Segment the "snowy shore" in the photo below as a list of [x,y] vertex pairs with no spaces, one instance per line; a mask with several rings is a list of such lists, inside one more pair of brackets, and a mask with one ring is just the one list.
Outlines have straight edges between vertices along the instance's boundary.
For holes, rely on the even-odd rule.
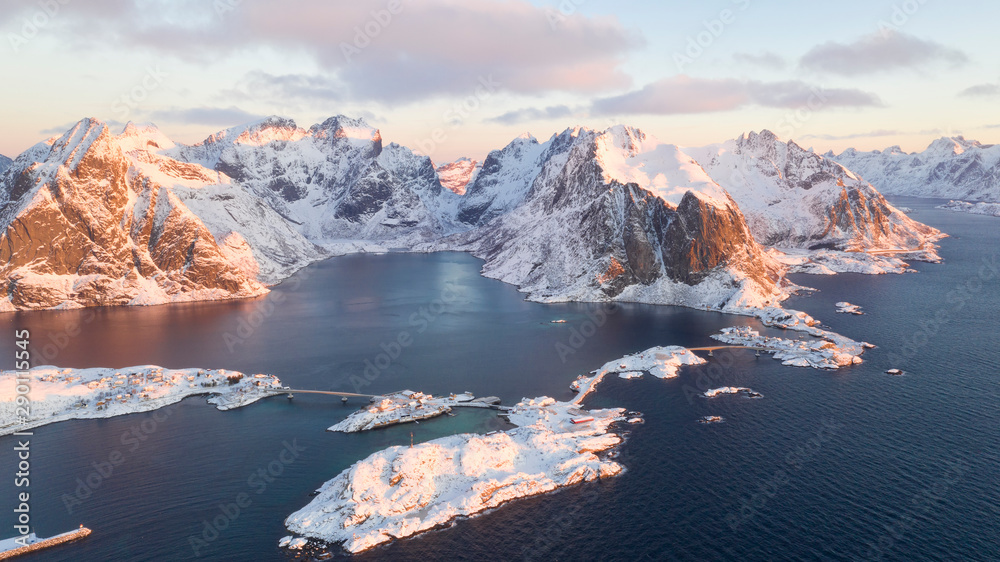
[[839,336],[840,339],[830,338],[822,338],[810,341],[796,340],[774,337],[762,336],[755,330],[746,326],[724,328],[721,333],[710,336],[714,339],[728,344],[764,348],[785,365],[823,369],[834,369],[862,362],[861,355],[865,345]]
[[645,371],[658,378],[672,378],[677,376],[678,369],[685,365],[699,365],[707,362],[682,346],[657,346],[638,353],[632,354],[613,361],[608,362],[599,369],[592,371],[590,376],[583,375],[579,377],[570,384],[571,390],[578,393],[573,402],[579,404],[603,379],[607,374],[616,373],[623,378],[637,378]]
[[287,518],[284,525],[292,532],[329,543],[341,543],[346,551],[357,553],[389,541],[409,536],[444,525],[457,517],[468,516],[496,507],[514,499],[536,495],[581,482],[614,476],[624,470],[621,465],[598,455],[620,444],[621,438],[608,430],[612,423],[623,420],[623,409],[583,411],[575,404],[542,397],[524,400],[508,411],[509,421],[519,427],[503,432],[452,435],[412,446],[395,446],[375,453],[356,463],[319,488],[317,496],[307,505]]
[[342,421],[330,427],[327,431],[356,432],[431,418],[450,412],[453,407],[462,406],[487,408],[491,406],[483,401],[476,401],[473,395],[468,393],[454,394],[444,397],[437,397],[419,392],[407,390],[401,392],[384,396],[378,402],[354,412]]
[[15,402],[18,371],[0,371],[0,436],[70,419],[95,419],[154,410],[180,401],[188,396],[211,394],[208,402],[223,410],[238,408],[275,394],[282,387],[279,378],[261,374],[250,375],[228,370],[184,369],[174,370],[149,365],[115,369],[108,368],[64,369],[52,366],[38,366],[27,371],[30,402],[27,414]]

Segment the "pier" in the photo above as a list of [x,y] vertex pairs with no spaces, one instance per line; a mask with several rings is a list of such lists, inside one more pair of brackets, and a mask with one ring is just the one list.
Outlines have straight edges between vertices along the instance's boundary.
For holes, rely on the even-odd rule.
[[25,554],[84,538],[90,535],[92,531],[88,528],[81,526],[81,528],[45,539],[38,539],[34,533],[28,535],[27,544],[21,547],[17,541],[17,537],[0,541],[0,560],[7,560]]

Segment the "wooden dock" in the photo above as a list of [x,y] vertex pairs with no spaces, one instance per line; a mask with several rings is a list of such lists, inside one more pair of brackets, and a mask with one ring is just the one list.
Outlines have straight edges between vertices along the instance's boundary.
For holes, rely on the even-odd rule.
[[[35,538],[26,545],[8,549],[0,552],[0,560],[6,560],[11,558],[80,539],[84,538],[90,535],[92,531],[88,528],[81,526],[81,528],[45,539],[39,539]],[[7,545],[8,543],[17,544],[14,539],[7,539],[1,543]],[[34,538],[34,532],[28,536]]]

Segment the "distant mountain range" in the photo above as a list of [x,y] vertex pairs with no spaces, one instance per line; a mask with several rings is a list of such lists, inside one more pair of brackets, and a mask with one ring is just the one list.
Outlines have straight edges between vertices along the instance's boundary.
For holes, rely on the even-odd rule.
[[987,145],[958,136],[941,138],[934,141],[923,152],[905,153],[897,145],[881,151],[862,152],[849,148],[837,156],[828,151],[824,156],[840,163],[854,171],[885,194],[992,202],[1000,202],[1000,145]]
[[154,126],[128,125],[116,136],[100,120],[84,119],[60,136],[33,146],[0,171],[0,268],[0,310],[154,303],[252,297],[312,261],[349,252],[462,250],[485,259],[483,274],[516,284],[534,300],[621,300],[729,308],[770,305],[787,296],[786,266],[773,248],[851,251],[852,271],[877,258],[865,250],[918,250],[917,258],[936,259],[931,243],[941,234],[894,209],[874,187],[840,164],[762,131],[709,147],[685,148],[661,142],[633,127],[617,126],[601,131],[572,127],[542,142],[526,134],[478,162],[466,159],[440,165],[396,143],[384,144],[380,132],[358,119],[337,116],[305,129],[288,119],[273,117],[215,133],[196,145],[175,144]]

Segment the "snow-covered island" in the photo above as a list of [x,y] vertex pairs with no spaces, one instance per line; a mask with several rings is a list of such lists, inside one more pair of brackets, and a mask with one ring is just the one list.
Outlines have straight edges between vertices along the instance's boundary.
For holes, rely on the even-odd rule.
[[49,366],[35,367],[26,372],[31,400],[27,418],[15,402],[19,371],[0,371],[0,436],[65,420],[103,418],[154,410],[180,401],[188,396],[212,394],[208,401],[222,411],[240,407],[279,393],[283,386],[277,377],[261,374],[250,375],[231,370],[185,369],[174,370],[150,365],[119,369],[105,368],[72,369]]
[[936,207],[942,209],[959,212],[997,217],[1000,217],[1000,203],[982,202],[971,203],[969,202],[952,200],[948,203]]
[[859,343],[839,335],[820,330],[826,337],[811,341],[796,340],[774,337],[762,336],[755,330],[747,326],[726,327],[719,334],[711,335],[712,338],[728,344],[762,348],[772,353],[775,359],[782,360],[784,365],[819,368],[820,369],[833,369],[862,362],[860,355],[871,344]]
[[578,403],[592,391],[601,380],[609,373],[618,373],[621,378],[638,378],[644,371],[658,378],[672,378],[677,376],[678,369],[684,365],[699,365],[707,362],[682,346],[657,346],[607,363],[599,369],[592,371],[590,376],[581,375],[571,383],[570,388],[579,395],[573,401]]
[[[394,446],[367,456],[322,485],[313,500],[285,520],[286,528],[297,535],[281,538],[281,547],[303,546],[310,539],[329,544],[337,543],[353,554],[384,543],[440,527],[458,517],[470,516],[519,498],[545,493],[564,486],[620,474],[625,468],[613,460],[615,448],[623,439],[611,430],[614,423],[642,423],[638,413],[619,408],[587,411],[580,404],[608,374],[632,379],[647,373],[660,378],[676,377],[680,366],[703,364],[707,361],[682,346],[658,346],[617,359],[573,381],[570,386],[577,394],[572,401],[560,402],[548,397],[525,398],[505,413],[515,428],[486,434],[458,434],[411,446]],[[804,313],[776,308],[747,310],[767,324],[804,332],[822,339],[810,342],[764,337],[747,327],[728,328],[715,337],[729,343],[767,348],[786,364],[830,368],[856,363],[866,345],[818,328],[816,321]],[[381,420],[396,419],[402,412],[424,410],[429,414],[441,407],[466,404],[473,399],[469,394],[440,399],[409,391],[394,399],[387,397],[373,407],[361,410],[331,429],[356,432],[373,426]],[[741,393],[753,398],[762,396],[749,388],[725,387],[705,392],[705,397]],[[710,424],[723,421],[722,416],[707,416],[697,421]]]
[[[412,446],[396,446],[374,453],[345,470],[319,488],[317,496],[307,505],[287,518],[284,525],[292,532],[328,543],[341,543],[346,551],[356,553],[395,539],[406,537],[444,525],[457,517],[473,515],[515,499],[539,494],[577,483],[618,475],[624,468],[603,454],[621,443],[621,438],[609,430],[612,423],[623,420],[624,409],[582,410],[576,402],[558,402],[550,397],[523,400],[509,410],[507,415],[516,428],[503,432],[452,435]],[[294,540],[286,537],[283,542],[290,546]]]
[[496,399],[492,397],[476,399],[471,393],[454,394],[444,397],[436,397],[423,393],[406,390],[401,392],[378,397],[374,403],[351,414],[341,422],[330,427],[328,431],[355,432],[378,428],[400,423],[405,423],[434,417],[448,413],[453,407],[460,406],[488,408]]
[[862,315],[865,313],[861,311],[861,307],[845,301],[841,301],[836,303],[838,313],[845,313],[857,315]]
[[[646,372],[661,378],[675,377],[680,366],[706,363],[703,359],[681,346],[656,347],[609,362],[586,377],[580,377],[570,385],[577,395],[572,401],[560,402],[548,397],[521,400],[504,414],[516,428],[482,435],[462,434],[440,438],[410,447],[395,446],[373,454],[350,467],[319,488],[317,497],[284,521],[290,531],[327,543],[339,543],[350,553],[360,552],[389,541],[410,536],[445,524],[456,517],[469,516],[518,498],[541,494],[567,485],[618,475],[624,467],[610,459],[611,450],[622,442],[620,437],[609,429],[614,422],[643,423],[640,414],[619,408],[587,411],[581,408],[582,401],[609,373],[629,374],[631,378]],[[291,547],[294,537],[284,537],[281,545]]]
[[737,387],[727,386],[708,390],[703,393],[706,398],[714,398],[723,394],[738,394],[743,393],[749,398],[762,398],[764,395],[746,387]]

